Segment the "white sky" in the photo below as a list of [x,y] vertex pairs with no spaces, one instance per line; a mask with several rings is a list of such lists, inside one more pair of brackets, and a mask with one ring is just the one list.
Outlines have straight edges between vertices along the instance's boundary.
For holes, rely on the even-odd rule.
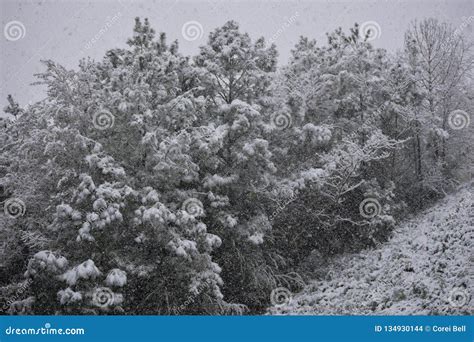
[[[6,105],[6,94],[11,94],[22,104],[44,98],[44,88],[28,85],[35,80],[32,74],[44,71],[39,59],[52,59],[69,68],[76,68],[79,58],[87,56],[100,60],[107,49],[126,46],[125,42],[131,35],[135,17],[148,17],[156,32],[166,31],[169,42],[178,38],[180,45],[180,51],[185,54],[196,54],[199,46],[204,44],[210,31],[231,19],[239,23],[242,31],[248,32],[254,39],[261,36],[269,39],[280,29],[284,30],[276,39],[281,63],[285,63],[300,35],[316,38],[319,43],[326,43],[325,33],[340,26],[346,30],[356,22],[376,21],[381,28],[380,37],[372,41],[373,45],[393,51],[401,47],[404,33],[412,20],[427,17],[434,17],[458,27],[474,14],[474,0],[453,0],[449,1],[427,0],[400,1],[394,0],[369,0],[337,1],[327,0],[305,1],[253,1],[169,0],[100,0],[96,1],[74,0],[0,0],[0,17],[2,29],[11,21],[20,21],[27,31],[24,37],[15,41],[8,41],[4,31],[0,38],[0,110]],[[189,21],[198,21],[203,27],[203,37],[193,41],[184,40],[181,33],[182,25]],[[101,30],[108,21],[112,25],[90,48],[85,45]],[[474,19],[470,25],[464,29],[463,33],[473,38]],[[288,27],[283,27],[290,17],[297,17]],[[111,20],[117,14],[118,20]]]

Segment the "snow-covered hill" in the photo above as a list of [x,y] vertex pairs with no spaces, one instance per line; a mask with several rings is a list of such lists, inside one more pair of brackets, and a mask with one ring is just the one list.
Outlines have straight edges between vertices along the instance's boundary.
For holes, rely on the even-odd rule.
[[411,220],[402,223],[395,231],[391,240],[376,249],[366,250],[358,254],[338,257],[327,269],[328,279],[313,281],[300,293],[294,296],[289,303],[279,307],[271,307],[269,314],[298,315],[333,315],[337,314],[362,315],[452,315],[473,314],[474,310],[473,290],[474,276],[472,243],[474,235],[473,220],[474,216],[471,184],[462,188],[454,194],[447,197],[439,203]]

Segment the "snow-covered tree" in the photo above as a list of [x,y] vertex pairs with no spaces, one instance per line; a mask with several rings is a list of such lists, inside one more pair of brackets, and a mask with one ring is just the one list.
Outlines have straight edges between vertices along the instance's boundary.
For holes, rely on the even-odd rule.
[[[469,112],[469,101],[466,95],[474,64],[473,45],[464,38],[462,34],[446,23],[442,23],[435,19],[429,18],[412,24],[405,36],[406,61],[412,78],[416,80],[415,84],[417,96],[411,101],[412,109],[410,113],[414,124],[413,132],[416,149],[415,158],[416,171],[422,187],[439,196],[450,186],[453,179],[451,171],[455,160],[466,156],[466,148],[457,143],[453,146],[450,140],[457,140],[461,135],[467,145],[470,138],[468,132]],[[459,128],[467,128],[463,131],[458,132]]]
[[[29,232],[41,232],[48,239],[47,250],[32,250],[25,276],[33,279],[32,288],[36,313],[69,312],[133,311],[148,313],[170,313],[190,295],[196,296],[195,302],[186,309],[192,311],[218,312],[222,304],[220,267],[211,260],[210,251],[220,245],[220,238],[207,232],[206,226],[193,208],[194,191],[172,185],[192,181],[194,165],[184,153],[185,142],[177,132],[186,130],[193,121],[191,112],[177,101],[188,91],[180,86],[187,81],[186,59],[178,55],[176,45],[166,46],[163,34],[157,43],[147,21],[143,24],[137,19],[130,50],[110,50],[101,62],[82,60],[77,72],[65,69],[50,61],[46,61],[47,71],[38,77],[48,88],[48,99],[26,110],[10,128],[13,140],[5,152],[11,156],[6,175],[6,186],[14,190],[12,195],[24,201],[28,215],[6,220],[7,225],[18,226]],[[181,144],[177,150],[169,151],[174,140]],[[202,282],[208,285],[204,288],[198,286]],[[166,174],[173,174],[173,178],[166,178]]]

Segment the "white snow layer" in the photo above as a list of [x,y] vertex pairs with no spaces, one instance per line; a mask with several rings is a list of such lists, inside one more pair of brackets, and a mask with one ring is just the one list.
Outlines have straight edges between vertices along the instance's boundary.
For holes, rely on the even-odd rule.
[[456,194],[448,196],[435,206],[427,210],[416,217],[400,224],[389,241],[375,249],[369,249],[357,254],[339,256],[325,268],[326,279],[313,281],[300,293],[295,295],[287,304],[269,309],[269,313],[275,315],[458,315],[474,314],[473,288],[472,245],[474,231],[472,223],[473,213],[472,184],[459,190]]

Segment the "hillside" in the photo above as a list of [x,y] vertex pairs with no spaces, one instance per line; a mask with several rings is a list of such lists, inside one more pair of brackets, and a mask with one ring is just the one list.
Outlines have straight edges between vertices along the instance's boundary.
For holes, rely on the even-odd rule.
[[472,289],[473,283],[473,255],[472,251],[473,231],[473,219],[472,184],[462,188],[454,194],[447,197],[431,208],[412,219],[400,224],[389,241],[376,249],[366,250],[358,254],[341,256],[329,265],[326,271],[327,279],[313,281],[300,293],[296,295],[286,305],[270,308],[270,314],[296,315],[454,315],[472,314],[474,305]]

